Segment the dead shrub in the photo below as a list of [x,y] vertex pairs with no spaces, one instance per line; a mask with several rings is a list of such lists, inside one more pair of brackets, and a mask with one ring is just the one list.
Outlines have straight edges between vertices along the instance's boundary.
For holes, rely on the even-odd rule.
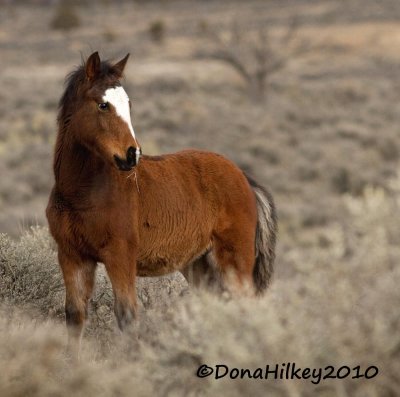
[[237,71],[246,83],[250,96],[257,101],[266,97],[272,76],[285,68],[289,61],[303,53],[308,49],[309,45],[304,42],[300,42],[297,37],[298,27],[297,19],[293,19],[287,26],[283,33],[279,35],[273,35],[271,29],[265,26],[261,27],[256,30],[251,30],[246,26],[233,22],[230,26],[228,32],[218,31],[208,29],[208,34],[213,43],[214,51],[202,53],[201,57],[215,59],[225,63]]
[[388,138],[383,138],[378,141],[378,150],[383,160],[390,162],[393,162],[398,160],[400,156],[400,151],[399,147],[397,143],[394,139]]
[[78,14],[76,8],[73,3],[67,0],[62,0],[56,8],[55,14],[51,22],[51,27],[56,30],[62,30],[67,31],[71,30],[80,26],[80,19]]
[[166,25],[164,21],[160,19],[158,19],[150,23],[148,30],[149,35],[152,41],[159,44],[163,42],[165,39],[166,29]]

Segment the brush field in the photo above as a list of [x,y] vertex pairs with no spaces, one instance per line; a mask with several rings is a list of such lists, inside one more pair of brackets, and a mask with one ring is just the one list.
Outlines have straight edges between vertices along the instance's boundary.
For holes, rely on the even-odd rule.
[[[347,396],[394,397],[400,395],[400,130],[400,4],[394,0],[362,0],[136,1],[56,2],[38,1],[0,1],[0,233],[0,396],[292,396]],[[104,57],[117,60],[130,52],[124,85],[133,103],[133,125],[145,154],[161,154],[192,147],[223,153],[272,191],[278,209],[279,229],[275,277],[266,295],[261,300],[231,299],[189,289],[181,274],[139,281],[140,319],[128,335],[120,335],[112,311],[112,292],[104,269],[100,266],[80,363],[72,367],[65,357],[64,290],[54,245],[47,231],[44,211],[53,181],[52,154],[56,133],[57,105],[66,75],[95,49]],[[201,364],[253,370],[290,362],[301,368],[377,367],[380,373],[372,378],[303,380],[197,377],[196,372]],[[257,65],[251,50],[267,43],[269,60],[286,60],[267,80],[261,92],[222,56],[225,42],[251,72]]]

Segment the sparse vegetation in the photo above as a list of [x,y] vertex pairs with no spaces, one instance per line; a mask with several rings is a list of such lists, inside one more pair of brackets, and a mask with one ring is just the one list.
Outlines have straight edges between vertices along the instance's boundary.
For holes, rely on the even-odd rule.
[[153,41],[157,43],[161,43],[163,42],[165,38],[166,28],[165,23],[163,20],[159,19],[151,22],[149,28],[149,33],[150,37]]
[[346,168],[340,168],[338,169],[337,169],[332,177],[332,184],[335,190],[339,193],[347,193],[351,192],[352,187],[351,182],[351,178],[349,172]]
[[[292,246],[281,262],[296,269],[296,275],[289,280],[276,279],[267,296],[257,301],[249,299],[226,300],[202,291],[191,291],[178,298],[177,294],[169,294],[171,281],[165,280],[152,289],[149,280],[142,280],[139,293],[142,304],[144,290],[152,303],[142,310],[135,332],[121,338],[113,329],[115,325],[110,315],[112,300],[109,282],[100,274],[91,314],[92,323],[85,339],[83,358],[79,367],[70,368],[64,358],[65,337],[59,314],[63,301],[60,279],[51,242],[46,229],[35,229],[15,243],[3,235],[0,240],[0,274],[3,281],[0,329],[3,336],[0,345],[0,393],[5,396],[14,396],[29,388],[31,396],[68,395],[79,385],[79,396],[98,390],[101,396],[128,395],[134,387],[136,395],[187,395],[199,393],[206,395],[286,395],[289,386],[295,395],[312,396],[324,389],[324,396],[338,396],[338,390],[346,390],[346,395],[365,395],[366,391],[378,396],[391,396],[400,386],[397,374],[400,369],[398,330],[400,326],[398,313],[400,272],[396,263],[400,250],[396,219],[400,216],[399,201],[392,199],[381,190],[367,188],[359,199],[348,195],[343,198],[348,218],[346,225],[326,228],[309,246],[308,253],[300,246]],[[379,367],[379,378],[375,380],[358,379],[326,380],[315,385],[309,381],[256,381],[246,378],[239,381],[196,378],[195,372],[203,362],[212,366],[223,363],[232,368],[255,368],[291,361],[300,367],[323,368],[329,365],[367,368],[372,365]],[[178,277],[172,290],[185,292],[185,282]],[[52,320],[35,321],[31,318],[37,312],[42,313],[42,319],[49,319],[49,309]],[[400,198],[400,178],[392,184]],[[20,307],[25,307],[25,314],[21,316]]]
[[[35,7],[9,3],[0,24],[5,44],[2,48],[0,143],[0,232],[0,270],[0,396],[83,396],[174,395],[335,396],[369,396],[392,397],[400,394],[399,319],[399,178],[393,178],[400,166],[398,135],[400,90],[396,82],[400,50],[400,42],[392,39],[399,29],[395,22],[400,16],[400,2],[393,0],[350,0],[338,3],[326,0],[315,2],[280,0],[278,4],[250,0],[245,2],[183,2],[108,2],[107,8],[88,0],[77,11],[86,25],[67,34],[49,33],[49,24],[56,9],[36,0]],[[46,230],[44,212],[53,177],[51,168],[58,102],[64,77],[80,60],[80,55],[98,49],[106,57],[118,59],[128,51],[133,56],[123,84],[132,100],[133,125],[145,154],[158,154],[193,147],[216,151],[231,158],[272,190],[278,208],[280,229],[275,276],[267,296],[259,301],[220,299],[206,293],[189,291],[180,274],[160,279],[139,279],[139,320],[131,335],[121,336],[116,329],[109,282],[100,264],[84,344],[83,361],[74,369],[65,360],[64,291],[53,245]],[[209,37],[216,31],[225,44],[230,42],[233,28],[230,21],[235,20],[241,36],[235,48],[252,44],[242,54],[263,46],[258,33],[266,25],[268,43],[274,46],[285,38],[294,15],[299,15],[301,29],[293,28],[286,64],[264,82],[266,100],[249,101],[250,85],[231,64],[209,55],[225,47]],[[378,366],[380,375],[373,379],[330,380],[315,386],[308,381],[226,380],[198,379],[194,374],[199,362],[251,368],[290,361],[309,368],[329,365]],[[160,19],[169,34],[163,45],[150,45],[150,25]],[[311,43],[306,52],[295,54],[303,41]],[[248,59],[251,74],[258,67]],[[37,224],[41,226],[27,232],[23,230]]]
[[117,39],[117,35],[114,30],[108,27],[104,29],[103,35],[104,39],[108,42],[115,42]]
[[385,139],[379,141],[379,144],[378,149],[381,155],[383,160],[388,161],[397,161],[400,157],[400,149],[398,145],[397,141],[391,138],[383,138]]
[[52,29],[61,30],[67,31],[71,30],[80,26],[80,19],[74,3],[68,0],[61,0],[56,8],[55,14],[52,20],[51,25]]
[[271,77],[276,73],[280,71],[296,56],[305,51],[306,47],[304,42],[300,43],[296,42],[296,35],[298,27],[297,19],[293,19],[285,29],[285,31],[278,36],[272,35],[270,31],[265,25],[253,31],[249,31],[248,27],[240,25],[237,21],[233,22],[228,32],[210,32],[211,39],[214,43],[216,47],[209,55],[211,58],[219,60],[231,66],[243,78],[247,85],[251,97],[258,101],[266,96],[268,90]]

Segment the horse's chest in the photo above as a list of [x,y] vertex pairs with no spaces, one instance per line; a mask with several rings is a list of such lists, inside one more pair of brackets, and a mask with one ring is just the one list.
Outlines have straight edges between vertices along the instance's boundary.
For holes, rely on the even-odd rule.
[[65,232],[63,239],[68,240],[69,244],[82,253],[87,254],[99,260],[101,259],[101,252],[115,239],[129,239],[132,228],[133,217],[128,214],[122,216],[111,211],[99,210],[71,213],[63,217],[64,228]]

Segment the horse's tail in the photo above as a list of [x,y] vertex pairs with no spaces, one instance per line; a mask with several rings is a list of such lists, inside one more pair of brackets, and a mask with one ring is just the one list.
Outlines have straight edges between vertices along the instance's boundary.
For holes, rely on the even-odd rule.
[[268,191],[247,175],[246,176],[248,181],[254,192],[256,197],[258,216],[258,220],[256,230],[256,238],[255,243],[256,255],[255,264],[253,272],[253,279],[257,295],[262,294],[268,286],[273,272],[273,267],[275,256],[275,251],[277,227],[277,217],[276,210],[272,196]]

